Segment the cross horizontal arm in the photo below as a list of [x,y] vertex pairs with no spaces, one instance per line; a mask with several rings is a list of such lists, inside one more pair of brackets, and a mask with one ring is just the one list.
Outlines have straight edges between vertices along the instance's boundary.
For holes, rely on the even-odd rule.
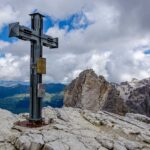
[[50,36],[46,36],[48,35],[43,34],[41,38],[43,45],[50,48],[58,48],[58,38],[53,38]]
[[19,22],[15,22],[17,23],[13,23],[9,25],[9,29],[10,29],[9,33],[9,37],[16,37],[23,40],[34,41],[39,41],[37,40],[41,39],[42,45],[43,45],[50,48],[58,48],[58,38],[53,38],[50,36],[43,34],[41,36],[34,30],[28,28],[24,26],[19,25]]
[[19,25],[19,22],[15,22],[17,23],[13,23],[9,25],[9,29],[10,29],[9,33],[9,37],[16,37],[23,40],[28,40],[29,41],[33,40],[37,40],[38,36],[36,35],[36,31],[30,29],[24,26]]

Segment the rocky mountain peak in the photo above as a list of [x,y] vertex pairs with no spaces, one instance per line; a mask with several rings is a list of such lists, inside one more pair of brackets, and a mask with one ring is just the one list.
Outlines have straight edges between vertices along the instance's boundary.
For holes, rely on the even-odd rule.
[[[87,108],[91,110],[99,110],[99,90],[100,90],[99,88],[103,89],[103,92],[105,92],[105,90],[107,87],[107,83],[104,78],[100,77],[97,76],[95,72],[91,69],[89,69],[80,73],[79,76],[68,85],[65,91],[65,97],[64,101],[66,106],[75,106],[81,108]],[[82,96],[82,101],[80,100],[81,98]],[[96,103],[97,105],[94,104]]]
[[[107,82],[103,76],[98,76],[91,68],[80,73],[78,77],[69,84],[65,91],[64,98],[64,102],[65,106],[77,107],[79,108],[88,109],[93,111],[97,111],[101,109],[104,109],[115,113],[124,114],[125,108],[124,104],[120,102],[122,101],[121,100],[119,96],[119,92],[114,88],[115,87],[108,82]],[[121,109],[123,111],[118,111],[119,108],[119,110]],[[107,98],[107,102],[106,100]]]
[[150,78],[145,79],[141,80],[133,79],[132,81],[128,82],[123,82],[119,84],[111,83],[110,83],[102,76],[98,76],[91,68],[80,73],[78,77],[69,84],[65,90],[64,95],[64,102],[65,106],[77,107],[79,108],[88,109],[94,111],[103,110],[103,109],[111,112],[123,115],[128,112],[139,113],[149,116],[150,116]]
[[79,76],[83,76],[84,74],[84,76],[89,74],[93,76],[97,76],[97,75],[94,71],[93,69],[87,69],[83,71],[79,74]]

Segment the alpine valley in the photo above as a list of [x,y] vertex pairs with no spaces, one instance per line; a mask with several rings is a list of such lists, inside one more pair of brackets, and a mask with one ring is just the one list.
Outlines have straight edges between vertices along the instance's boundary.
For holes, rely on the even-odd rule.
[[[26,112],[30,111],[29,110],[29,97],[30,87],[28,82],[12,81],[0,81],[0,108],[6,109],[16,114]],[[63,106],[63,93],[65,85],[63,84],[57,83],[48,83],[50,84],[45,84],[45,90],[46,92],[43,101],[42,105],[44,106],[61,107]]]

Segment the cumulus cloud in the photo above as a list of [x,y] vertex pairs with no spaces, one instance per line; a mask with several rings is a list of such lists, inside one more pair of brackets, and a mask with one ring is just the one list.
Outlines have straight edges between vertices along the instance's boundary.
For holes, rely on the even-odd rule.
[[10,5],[2,6],[0,4],[0,32],[2,28],[5,24],[6,25],[11,22],[15,20],[16,20],[17,12],[13,10],[11,6]]
[[61,0],[45,0],[43,3],[43,0],[27,0],[24,2],[16,0],[0,0],[0,9],[1,7],[0,14],[0,27],[1,29],[3,23],[8,23],[11,21],[18,21],[22,24],[28,24],[29,26],[30,18],[28,15],[29,14],[36,10],[37,10],[45,15],[48,15],[54,18],[59,18],[57,19],[64,18],[82,10],[82,9],[88,7],[90,4],[92,7],[92,1],[90,0],[73,0],[69,1]]
[[[150,54],[144,54],[144,51],[150,49],[150,38],[149,34],[150,22],[149,23],[150,14],[148,6],[150,5],[150,1],[126,0],[127,1],[113,0],[112,1],[106,0],[78,0],[74,1],[54,0],[48,0],[44,2],[40,0],[29,0],[24,4],[15,0],[16,1],[5,0],[0,5],[6,6],[15,14],[13,20],[21,21],[22,23],[29,24],[30,18],[26,15],[34,10],[38,9],[47,14],[59,19],[65,18],[74,13],[82,12],[80,17],[76,18],[73,22],[75,29],[68,32],[66,28],[61,29],[56,25],[45,33],[55,37],[59,37],[59,49],[52,49],[44,48],[44,55],[47,59],[47,75],[43,77],[46,82],[69,82],[79,74],[83,69],[93,68],[97,73],[105,76],[110,81],[115,82],[119,82],[136,78],[141,79],[149,76],[150,72]],[[7,45],[3,51],[7,54],[5,58],[0,58],[2,64],[0,69],[5,73],[0,74],[0,79],[14,79],[25,80],[29,79],[29,65],[30,43],[18,40],[17,42]],[[12,63],[13,65],[11,71],[16,73],[10,78],[10,73],[6,72],[4,66],[10,67]],[[0,26],[11,21],[7,16],[5,21],[0,21]],[[90,23],[87,28],[79,28],[86,23]],[[24,73],[20,72],[22,67]],[[4,10],[7,15],[7,11]]]
[[8,76],[9,78],[9,80],[22,80],[22,78],[20,77],[24,76],[23,79],[24,81],[28,80],[28,76],[26,75],[29,75],[29,72],[23,70],[29,70],[25,68],[29,66],[28,61],[29,63],[29,56],[24,56],[20,58],[21,57],[13,56],[12,54],[8,53],[4,56],[6,57],[1,57],[0,60],[0,69],[1,73],[0,74],[0,78],[4,80],[8,80]]

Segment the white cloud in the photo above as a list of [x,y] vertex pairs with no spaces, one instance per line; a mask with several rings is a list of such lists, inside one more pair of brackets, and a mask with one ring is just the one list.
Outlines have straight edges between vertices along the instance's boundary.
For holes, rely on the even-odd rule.
[[0,30],[1,32],[1,28],[5,25],[6,25],[11,22],[15,20],[16,20],[17,12],[13,10],[11,6],[9,5],[1,6],[0,4]]
[[0,60],[0,79],[5,80],[29,80],[28,77],[29,79],[28,75],[29,77],[29,72],[26,72],[27,69],[25,68],[29,66],[28,61],[29,63],[29,58],[30,57],[26,56],[20,58],[16,56],[12,56],[12,54],[8,53],[4,56],[6,57],[1,57]]
[[37,10],[45,15],[48,15],[52,17],[60,19],[61,18],[65,18],[75,13],[80,11],[84,8],[90,4],[92,5],[92,1],[90,0],[72,0],[68,1],[62,0],[45,0],[43,3],[43,0],[26,0],[25,2],[18,0],[0,0],[0,30],[4,24],[7,24],[11,22],[12,21],[18,21],[22,24],[30,24],[30,16],[27,15],[33,12],[33,11],[37,9]]
[[[83,69],[93,68],[97,73],[105,76],[109,81],[118,82],[128,80],[134,77],[141,79],[149,76],[150,72],[150,55],[145,55],[143,51],[150,48],[150,39],[149,32],[150,22],[148,21],[150,16],[149,9],[149,2],[136,2],[136,3],[126,0],[125,2],[116,0],[108,1],[110,0],[78,0],[74,1],[54,0],[47,0],[44,2],[41,0],[27,0],[25,4],[17,0],[7,0],[1,2],[0,6],[6,6],[7,8],[3,11],[7,19],[1,19],[0,24],[2,27],[4,23],[8,23],[13,20],[20,21],[24,24],[29,24],[30,18],[27,14],[35,9],[38,9],[53,17],[61,19],[74,13],[83,12],[86,18],[92,23],[85,29],[72,30],[70,33],[65,28],[64,30],[60,29],[56,26],[48,30],[46,33],[55,37],[59,36],[59,48],[49,50],[48,48],[44,48],[44,55],[47,59],[47,75],[43,78],[48,82],[68,82],[78,75]],[[5,58],[0,58],[2,66],[1,70],[0,79],[12,79],[25,80],[29,79],[29,64],[30,42],[18,41],[7,46],[7,43],[0,44],[6,46],[3,50],[6,54],[11,53]],[[74,20],[74,24],[77,28],[85,22],[83,17]],[[14,18],[10,18],[9,12],[7,14],[7,10],[14,14]],[[15,73],[11,76],[9,75],[13,72]],[[6,68],[11,72],[9,74]]]

